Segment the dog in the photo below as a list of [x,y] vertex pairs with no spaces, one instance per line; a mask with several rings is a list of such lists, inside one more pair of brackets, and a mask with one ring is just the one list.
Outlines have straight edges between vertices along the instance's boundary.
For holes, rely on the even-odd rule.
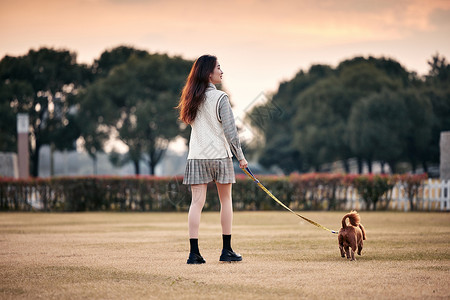
[[[366,238],[365,228],[360,224],[360,216],[356,211],[352,211],[344,216],[342,220],[342,227],[339,231],[338,235],[339,247],[342,258],[346,257],[352,261],[356,260],[355,259],[355,252],[357,248],[358,255],[360,255],[363,247],[363,242]],[[349,220],[349,224],[347,224],[346,218],[350,219]]]

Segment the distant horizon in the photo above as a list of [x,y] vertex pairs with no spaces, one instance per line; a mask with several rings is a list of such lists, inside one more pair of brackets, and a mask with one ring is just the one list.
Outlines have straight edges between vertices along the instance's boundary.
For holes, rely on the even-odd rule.
[[[301,70],[307,72],[313,65],[326,65],[335,68],[341,63],[345,61],[360,57],[367,59],[371,57],[379,59],[383,58],[393,60],[397,62],[409,72],[415,72],[420,77],[424,77],[429,73],[430,69],[428,62],[431,58],[437,54],[446,58],[446,60],[450,60],[450,56],[438,51],[435,51],[423,59],[423,67],[420,71],[418,68],[413,68],[404,64],[400,59],[390,55],[382,54],[377,55],[373,54],[355,54],[351,56],[344,57],[334,63],[324,62],[317,61],[309,64],[308,66],[304,67],[299,66],[290,76],[284,76],[276,82],[276,90],[265,90],[266,92],[276,92],[281,83],[292,80]],[[131,47],[140,50],[146,51],[150,54],[155,54],[168,55],[171,57],[180,57],[187,60],[195,61],[198,58],[187,57],[182,54],[174,54],[169,51],[153,51],[144,47],[141,47],[126,43],[119,43],[117,45],[103,49],[96,55],[81,61],[79,52],[75,49],[65,46],[58,47],[44,44],[37,47],[31,47],[20,53],[5,53],[0,58],[2,60],[5,56],[18,57],[26,55],[31,50],[36,51],[43,48],[53,49],[59,51],[65,50],[76,54],[76,60],[78,64],[92,65],[95,61],[95,60],[100,58],[101,54],[105,52],[121,46]],[[226,83],[226,79],[224,79],[223,84],[228,91],[229,89]]]
[[[69,51],[76,55],[76,60],[78,64],[92,65],[105,51],[110,51],[118,47],[128,47],[140,50],[147,51],[150,55],[154,54],[167,55],[171,57],[181,57],[182,59],[195,61],[202,54],[197,57],[187,57],[183,54],[171,53],[170,50],[164,51],[152,51],[152,49],[137,46],[127,43],[118,43],[116,46],[107,47],[99,52],[98,54],[87,59],[80,59],[80,51],[77,50],[68,46],[55,46],[43,44],[35,47],[31,46],[26,50],[14,54],[6,52],[1,55],[0,60],[6,56],[15,57],[26,56],[30,50],[37,51],[42,48],[52,49],[58,51]],[[444,54],[438,51],[435,51],[428,56],[423,58],[424,66],[422,66],[421,71],[417,68],[412,68],[402,63],[401,59],[389,55],[383,54],[376,55],[374,54],[357,54],[346,56],[336,61],[336,63],[328,63],[319,61],[311,63],[305,67],[300,67],[290,76],[278,81],[278,84],[282,82],[291,80],[299,71],[308,71],[312,65],[326,65],[335,68],[341,63],[345,61],[360,57],[367,59],[371,57],[379,59],[383,58],[386,59],[391,59],[401,64],[407,71],[416,73],[420,76],[424,76],[428,74],[429,70],[428,62],[433,56],[437,55],[444,56],[445,58],[450,60],[450,56]],[[204,54],[209,54],[205,52]]]

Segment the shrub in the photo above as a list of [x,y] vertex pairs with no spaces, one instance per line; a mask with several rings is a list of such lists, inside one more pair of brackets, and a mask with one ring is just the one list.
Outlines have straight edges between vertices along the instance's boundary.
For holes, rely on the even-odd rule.
[[[123,177],[113,176],[85,176],[77,177],[33,178],[25,180],[0,177],[0,210],[81,211],[188,211],[190,203],[190,188],[182,183],[182,177],[132,176]],[[397,182],[401,182],[404,186],[413,209],[413,202],[426,175],[352,175],[318,173],[292,174],[288,176],[257,176],[265,187],[282,202],[294,210],[346,210],[347,190],[356,189],[368,208],[376,209],[381,198],[387,196]],[[232,190],[234,210],[277,210],[283,208],[271,198],[244,174],[238,174]],[[214,184],[210,182],[204,210],[220,210],[220,204]]]
[[364,175],[358,176],[353,178],[353,184],[363,199],[366,203],[368,210],[372,206],[374,211],[376,210],[377,204],[384,194],[385,194],[395,186],[396,182],[396,176],[380,175],[368,174],[370,175]]
[[414,204],[414,199],[416,199],[416,204],[418,204],[419,199],[417,199],[418,194],[419,190],[423,185],[423,182],[427,179],[427,175],[425,174],[416,175],[408,174],[404,174],[398,176],[399,181],[401,182],[405,190],[408,199],[410,204],[410,210],[412,211],[416,209],[415,205]]

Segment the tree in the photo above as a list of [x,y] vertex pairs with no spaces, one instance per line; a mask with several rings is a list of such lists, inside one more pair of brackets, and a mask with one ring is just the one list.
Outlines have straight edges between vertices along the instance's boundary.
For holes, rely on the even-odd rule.
[[318,172],[322,164],[333,160],[342,158],[344,162],[344,168],[348,170],[348,165],[345,163],[346,159],[351,157],[351,151],[346,140],[346,126],[349,113],[348,109],[356,99],[351,98],[335,76],[329,76],[328,78],[320,80],[300,94],[294,101],[295,105],[302,108],[298,112],[292,121],[295,129],[294,138],[294,143],[304,156],[305,160]]
[[191,66],[192,62],[184,60],[178,57],[171,58],[166,55],[149,54],[144,57],[133,55],[124,63],[113,68],[104,79],[100,79],[87,89],[86,94],[93,97],[86,97],[87,102],[96,102],[102,97],[101,103],[105,103],[96,114],[102,116],[102,122],[112,130],[118,133],[118,137],[129,149],[127,157],[134,165],[136,174],[140,173],[139,162],[146,157],[149,164],[150,172],[154,174],[154,168],[165,152],[169,141],[179,134],[179,125],[177,121],[177,114],[174,108],[177,104],[182,86]]
[[296,171],[303,171],[308,169],[307,162],[299,150],[293,139],[295,130],[291,120],[296,116],[296,112],[303,108],[292,102],[301,91],[305,90],[319,80],[325,78],[333,73],[332,69],[328,66],[324,65],[313,65],[307,74],[303,71],[298,72],[294,78],[290,81],[281,83],[278,90],[268,102],[261,105],[257,106],[247,113],[246,118],[255,129],[262,134],[265,146],[258,153],[260,163],[264,166],[278,165],[284,172],[289,173]]
[[[411,79],[415,78],[402,66],[397,62],[391,59],[370,57],[366,58],[362,57],[356,57],[352,59],[344,61],[337,67],[338,76],[342,83],[343,87],[348,92],[348,97],[353,99],[352,103],[348,108],[348,112],[363,99],[370,96],[382,93],[382,91],[398,91],[412,84]],[[362,157],[360,153],[353,153],[353,156],[356,157],[358,164],[358,172],[362,174],[363,165],[363,161],[366,161],[371,172],[373,157]],[[346,130],[346,140],[350,148],[354,149],[350,140],[351,129]],[[356,131],[361,129],[354,128]]]
[[[0,98],[2,101],[0,104],[0,151],[11,152],[17,152],[17,136],[16,119],[18,110],[12,109],[11,105],[15,106],[20,104],[18,100],[13,100],[13,104],[9,99],[25,98],[32,93],[31,88],[27,82],[13,82],[6,80],[0,80]],[[4,65],[3,61],[0,62],[0,66]]]
[[92,66],[92,72],[96,78],[100,78],[108,76],[109,72],[115,67],[122,64],[126,63],[131,56],[134,56],[142,58],[147,56],[149,54],[147,51],[143,50],[136,49],[132,47],[126,46],[119,46],[110,50],[106,50],[100,55],[99,59],[95,60]]
[[[100,55],[99,59],[96,59],[90,69],[93,83],[86,89],[82,91],[76,96],[76,100],[79,104],[79,109],[76,121],[80,134],[83,147],[93,161],[93,173],[97,175],[97,157],[98,153],[103,152],[105,142],[112,136],[111,128],[105,121],[113,118],[115,108],[104,96],[109,88],[104,82],[105,78],[113,68],[121,65],[127,62],[131,56],[144,57],[150,54],[146,51],[124,46],[119,46],[110,50],[106,50]],[[121,166],[123,163],[114,157],[111,159],[117,166]]]
[[42,145],[49,144],[55,149],[73,149],[77,133],[73,121],[74,107],[70,95],[76,92],[79,87],[85,83],[85,76],[87,72],[87,67],[76,63],[76,54],[66,50],[58,50],[47,48],[42,48],[38,50],[30,50],[26,55],[18,57],[5,56],[0,62],[0,93],[12,109],[6,115],[15,115],[20,112],[28,113],[30,121],[30,140],[31,172],[32,176],[38,176],[39,153]]
[[450,64],[448,64],[445,57],[440,55],[437,53],[436,55],[432,56],[431,60],[428,61],[428,65],[430,66],[430,70],[428,76],[427,74],[426,78],[429,83],[440,84],[448,84],[450,80]]
[[431,160],[430,144],[432,140],[433,112],[432,102],[429,98],[423,95],[416,89],[408,89],[398,95],[403,98],[406,106],[407,122],[405,125],[405,153],[403,157],[408,159],[411,165],[412,171],[415,172],[419,163],[421,163],[425,172],[427,172],[427,162]]
[[103,152],[105,142],[109,139],[110,134],[110,129],[105,122],[105,117],[112,115],[112,109],[111,104],[106,101],[100,88],[102,85],[98,83],[104,79],[99,79],[96,83],[91,85],[86,89],[80,92],[76,97],[79,109],[76,118],[76,122],[80,135],[80,139],[85,150],[92,159],[93,163],[93,174],[97,174],[97,157],[99,153]]
[[[442,57],[438,54],[436,54],[427,62],[430,66],[430,70],[424,85],[421,88],[420,93],[421,97],[427,98],[431,102],[433,119],[432,126],[431,141],[429,145],[428,152],[430,154],[429,161],[435,163],[439,163],[439,146],[440,134],[441,132],[450,130],[450,66],[444,57]],[[427,165],[423,163],[425,172],[427,169]]]
[[[13,113],[12,113],[8,102],[0,102],[0,116],[2,116],[2,120],[0,123],[0,137],[1,135],[0,144],[0,151],[9,152],[17,152],[17,137],[16,139],[17,133],[15,132],[16,128],[16,125],[12,125],[17,121]],[[0,98],[1,100],[1,95]]]
[[[364,99],[381,94],[385,91],[397,92],[420,84],[416,76],[403,68],[398,62],[390,59],[369,57],[370,58],[357,57],[342,62],[334,69],[328,66],[318,65],[313,66],[306,72],[301,71],[290,81],[280,84],[279,90],[273,96],[272,101],[284,110],[283,119],[267,119],[261,132],[264,137],[265,144],[259,152],[263,153],[260,161],[267,166],[279,163],[272,158],[283,158],[289,163],[282,168],[286,173],[295,170],[306,171],[312,168],[318,171],[324,163],[342,160],[345,170],[349,171],[348,159],[354,157],[358,159],[360,173],[362,169],[362,162],[367,159],[370,167],[373,159],[378,159],[375,155],[371,155],[363,157],[362,154],[369,154],[373,149],[361,152],[363,145],[356,147],[356,141],[351,142],[350,131],[348,127],[350,115],[352,108]],[[360,126],[352,129],[354,134],[364,129],[363,119],[356,120],[356,115],[353,126],[358,122]],[[259,107],[266,107],[271,104],[267,104]],[[393,161],[400,159],[396,157]],[[267,158],[270,153],[271,158]],[[254,111],[258,110],[257,106]]]
[[169,111],[165,113],[159,113],[170,108],[166,105],[169,103],[174,103],[173,101],[175,94],[171,92],[157,94],[155,101],[138,102],[136,114],[138,126],[143,132],[143,144],[146,155],[146,161],[149,167],[150,174],[154,174],[156,165],[162,158],[166,152],[170,141],[178,135],[179,135],[179,128],[176,123],[177,115],[176,111]]
[[367,160],[369,164],[369,172],[372,172],[371,164],[375,159],[387,162],[391,168],[392,172],[396,172],[396,165],[404,151],[404,143],[406,134],[409,124],[406,111],[407,110],[403,97],[397,93],[386,91],[379,94],[374,94],[366,98],[355,104],[351,111],[349,119],[349,128],[350,144],[354,153]]

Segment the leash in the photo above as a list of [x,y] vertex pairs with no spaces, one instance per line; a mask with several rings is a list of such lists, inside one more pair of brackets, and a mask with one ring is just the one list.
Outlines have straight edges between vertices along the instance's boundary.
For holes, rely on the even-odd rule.
[[244,173],[246,173],[258,186],[272,198],[279,204],[287,210],[301,218],[310,223],[320,228],[330,232],[334,234],[335,234],[339,233],[337,231],[331,230],[321,225],[316,222],[305,217],[295,212],[279,200],[263,185],[260,182],[253,174],[249,168],[248,167],[244,169],[242,169]]

